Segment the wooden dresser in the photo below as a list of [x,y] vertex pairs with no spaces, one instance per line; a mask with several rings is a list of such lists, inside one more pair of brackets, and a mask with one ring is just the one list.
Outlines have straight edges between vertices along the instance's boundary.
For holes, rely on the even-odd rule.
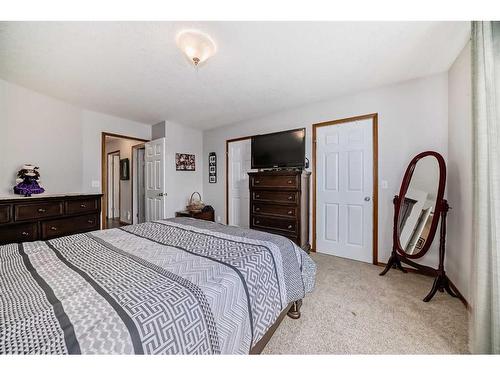
[[27,197],[15,196],[0,199],[0,244],[41,240],[45,240],[57,237],[100,229],[101,194],[88,195],[84,194],[73,195],[47,195]]
[[306,251],[310,250],[309,237],[309,206],[310,172],[294,170],[249,172],[250,206],[250,228],[282,235],[289,238]]

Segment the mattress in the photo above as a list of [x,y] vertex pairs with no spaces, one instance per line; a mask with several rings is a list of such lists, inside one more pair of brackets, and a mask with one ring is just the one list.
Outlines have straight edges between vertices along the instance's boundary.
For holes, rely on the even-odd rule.
[[246,354],[261,339],[289,303],[303,298],[314,286],[316,266],[308,255],[287,238],[267,233],[188,218],[175,218],[112,229],[68,236],[51,240],[0,246],[0,354]]

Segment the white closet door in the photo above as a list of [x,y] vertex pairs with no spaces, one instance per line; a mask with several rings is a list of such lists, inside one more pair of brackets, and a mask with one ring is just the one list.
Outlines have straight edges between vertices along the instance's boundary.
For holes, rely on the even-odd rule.
[[320,127],[317,128],[316,137],[316,169],[317,173],[316,192],[316,250],[319,252],[366,262],[372,262],[373,220],[373,137],[372,120],[368,119]]
[[113,188],[112,192],[113,196],[113,218],[120,218],[120,155],[113,155]]
[[145,216],[146,221],[158,220],[165,219],[166,207],[166,183],[165,179],[166,153],[166,148],[165,138],[161,138],[145,143],[145,178],[146,182],[145,189]]
[[114,218],[114,210],[113,205],[114,207],[113,191],[114,187],[113,172],[113,155],[108,154],[107,157],[107,214],[106,212],[107,218]]
[[229,142],[229,169],[228,173],[229,189],[228,188],[229,195],[228,199],[229,207],[229,213],[228,224],[243,227],[249,227],[249,177],[247,173],[251,170],[251,139]]

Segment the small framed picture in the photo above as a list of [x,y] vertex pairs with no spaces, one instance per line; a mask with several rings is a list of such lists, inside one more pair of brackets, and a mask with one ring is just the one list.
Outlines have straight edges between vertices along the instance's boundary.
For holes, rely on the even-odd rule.
[[191,154],[188,154],[176,153],[175,159],[176,167],[176,171],[195,171],[195,155]]
[[128,180],[130,179],[129,170],[129,159],[127,158],[120,160],[120,180]]
[[209,155],[209,183],[217,183],[217,162],[216,153],[214,152],[210,152]]

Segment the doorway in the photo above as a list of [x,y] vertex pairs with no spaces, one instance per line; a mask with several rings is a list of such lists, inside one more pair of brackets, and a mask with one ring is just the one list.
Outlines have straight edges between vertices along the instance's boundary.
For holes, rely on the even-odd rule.
[[318,252],[356,260],[378,264],[377,254],[378,232],[378,158],[377,113],[321,123],[313,125],[313,249]]
[[249,227],[249,203],[250,199],[249,190],[249,177],[247,173],[251,170],[251,137],[243,137],[226,141],[226,224],[247,228]]
[[134,179],[131,164],[133,146],[143,145],[148,140],[123,135],[103,132],[101,135],[101,182],[103,195],[102,204],[102,229],[113,228],[133,223],[133,191]]
[[107,153],[107,184],[108,188],[107,201],[106,224],[106,228],[114,228],[120,226],[120,151],[118,150]]

